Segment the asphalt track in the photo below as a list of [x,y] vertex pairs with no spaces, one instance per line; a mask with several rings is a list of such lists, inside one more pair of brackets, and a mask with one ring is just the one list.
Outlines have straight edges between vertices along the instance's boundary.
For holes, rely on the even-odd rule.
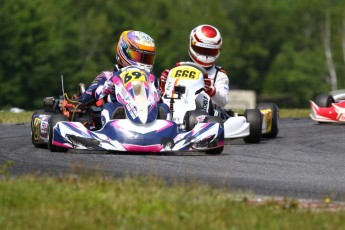
[[258,195],[313,199],[323,199],[328,197],[334,200],[345,201],[345,125],[319,124],[307,118],[301,119],[279,119],[279,125],[280,131],[277,138],[264,140],[258,144],[245,144],[242,139],[227,141],[225,149],[221,155],[207,155],[199,153],[185,154],[156,155],[148,154],[141,155],[119,154],[110,154],[106,152],[86,151],[79,151],[73,150],[66,153],[52,153],[45,149],[36,148],[31,144],[29,124],[0,124],[0,165],[8,161],[14,161],[13,165],[9,167],[10,174],[14,176],[29,173],[44,175],[54,175],[69,174],[83,171],[91,173],[97,171],[110,176],[122,176],[128,174],[154,175],[165,178],[169,181],[179,181],[205,183],[213,186],[224,187],[232,191],[243,191]]

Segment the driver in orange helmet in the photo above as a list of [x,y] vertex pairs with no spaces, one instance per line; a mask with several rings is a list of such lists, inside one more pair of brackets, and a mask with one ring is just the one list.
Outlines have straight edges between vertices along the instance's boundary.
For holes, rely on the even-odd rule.
[[[89,87],[84,92],[79,99],[80,102],[85,103],[101,100],[107,103],[105,103],[102,110],[102,123],[103,125],[112,118],[117,108],[123,106],[115,99],[115,88],[111,80],[112,77],[121,69],[128,66],[137,66],[143,68],[149,73],[153,75],[152,70],[154,63],[156,50],[154,40],[147,34],[141,31],[129,30],[122,33],[117,44],[116,51],[116,58],[117,64],[115,64],[113,71],[105,71],[98,75]],[[169,108],[164,104],[161,104],[167,112]],[[156,86],[158,89],[158,82]]]

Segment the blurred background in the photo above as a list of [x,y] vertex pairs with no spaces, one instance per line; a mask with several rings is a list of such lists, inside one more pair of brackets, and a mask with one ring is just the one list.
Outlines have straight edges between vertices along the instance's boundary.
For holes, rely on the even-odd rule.
[[155,39],[157,51],[156,61],[153,71],[158,78],[165,68],[171,68],[179,61],[185,61],[189,59],[187,51],[190,31],[199,24],[211,24],[219,29],[223,38],[223,48],[217,64],[223,66],[230,77],[230,89],[254,90],[257,96],[257,101],[268,101],[277,103],[280,108],[305,108],[309,106],[309,100],[321,93],[344,88],[345,82],[345,0],[265,0],[261,1],[249,0],[152,0],[148,1],[138,0],[125,1],[115,0],[1,0],[0,5],[0,109],[15,107],[34,109],[42,107],[44,97],[62,95],[60,75],[64,76],[65,91],[69,94],[77,93],[79,81],[88,86],[102,70],[112,70],[115,60],[115,46],[122,31],[132,29],[143,31]]

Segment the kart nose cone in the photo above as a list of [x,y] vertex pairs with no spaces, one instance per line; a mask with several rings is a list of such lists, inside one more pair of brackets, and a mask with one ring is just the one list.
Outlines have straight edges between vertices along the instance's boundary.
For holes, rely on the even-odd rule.
[[139,81],[136,81],[132,82],[132,86],[134,93],[134,97],[137,107],[138,116],[141,122],[144,124],[147,122],[148,116],[148,112],[147,97],[144,82],[137,80]]

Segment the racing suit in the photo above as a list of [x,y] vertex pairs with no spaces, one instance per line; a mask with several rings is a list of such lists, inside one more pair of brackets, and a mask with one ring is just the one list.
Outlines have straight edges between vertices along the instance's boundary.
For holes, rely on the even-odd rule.
[[[113,80],[113,77],[121,72],[120,66],[116,65],[114,71],[105,71],[98,75],[92,83],[85,92],[81,96],[82,100],[86,102],[95,100],[98,101],[102,99],[104,103],[101,114],[101,120],[103,125],[115,116],[113,115],[116,114],[123,105],[117,101],[115,94],[115,88]],[[162,114],[168,114],[169,110],[168,106],[160,101],[158,104],[158,108],[163,110]],[[158,85],[158,81],[154,74],[151,71],[150,75],[154,75],[153,76],[155,80],[155,85],[159,95],[161,95]],[[121,118],[123,119],[125,118],[125,114],[119,112]]]
[[[115,65],[113,71],[104,71],[99,74],[93,81],[89,87],[82,93],[78,100],[82,103],[87,104],[96,100],[96,101],[100,99],[100,95],[102,92],[104,83],[113,76],[114,73],[118,71],[122,67],[118,65]],[[109,101],[116,101],[115,96],[110,94],[108,99],[107,97],[108,102]]]
[[222,67],[214,65],[210,67],[205,69],[209,77],[204,78],[204,90],[197,95],[196,100],[197,103],[202,106],[202,110],[203,109],[213,116],[217,116],[222,113],[222,110],[228,102],[229,84],[229,80],[227,75]]
[[223,107],[228,103],[229,83],[229,79],[225,71],[219,66],[214,65],[208,68],[205,68],[208,74],[208,78],[211,79],[212,82],[215,89],[213,93],[209,95],[212,100],[213,104],[214,104],[219,107]]

